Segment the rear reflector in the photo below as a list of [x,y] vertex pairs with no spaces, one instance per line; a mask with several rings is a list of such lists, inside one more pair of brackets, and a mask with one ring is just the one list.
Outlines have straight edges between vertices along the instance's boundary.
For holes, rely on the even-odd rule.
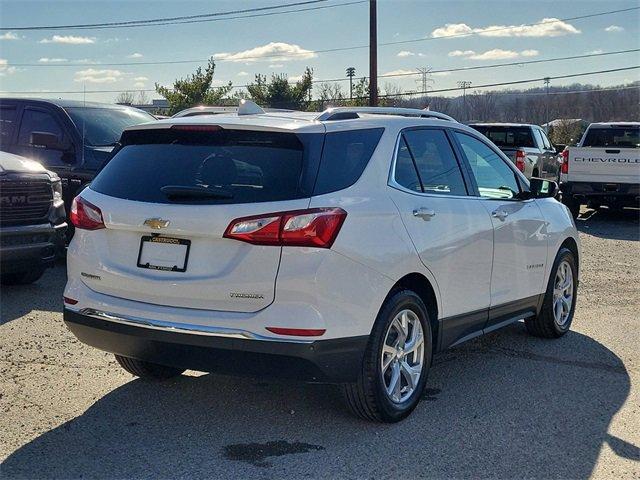
[[95,230],[105,228],[102,214],[100,209],[80,196],[76,196],[73,200],[69,217],[72,224],[78,229]]
[[63,296],[63,300],[65,304],[74,305],[78,303],[78,300],[73,299],[65,296]]
[[271,332],[279,335],[296,336],[319,336],[323,335],[326,331],[326,329],[304,329],[288,328],[270,327],[266,327],[267,330]]
[[340,208],[315,208],[311,209],[270,213],[262,215],[239,218],[232,221],[224,232],[224,237],[242,241],[257,245],[292,246],[300,246],[324,248],[330,248],[335,240],[348,213]]

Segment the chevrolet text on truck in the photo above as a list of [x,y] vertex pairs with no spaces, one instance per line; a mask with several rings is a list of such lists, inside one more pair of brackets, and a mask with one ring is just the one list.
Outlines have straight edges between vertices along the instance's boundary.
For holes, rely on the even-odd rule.
[[560,179],[563,200],[574,216],[578,216],[582,203],[596,209],[604,205],[614,209],[620,209],[626,207],[637,207],[640,203],[640,122],[615,122],[613,123],[593,123],[587,129],[577,147],[569,147],[562,152],[562,161]]

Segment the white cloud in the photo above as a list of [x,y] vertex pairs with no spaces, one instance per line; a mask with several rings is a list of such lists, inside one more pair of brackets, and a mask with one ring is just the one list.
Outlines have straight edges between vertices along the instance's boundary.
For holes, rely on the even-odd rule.
[[272,64],[267,67],[274,69],[285,67],[284,66],[283,64],[282,64]]
[[69,35],[65,36],[57,35],[53,35],[50,39],[46,38],[39,41],[39,43],[47,44],[48,43],[55,43],[75,45],[86,44],[91,44],[95,43],[95,38],[91,37],[84,37]]
[[262,60],[279,61],[305,60],[317,57],[315,53],[309,50],[304,49],[298,45],[281,42],[271,42],[265,45],[234,53],[218,53],[213,55],[213,59],[234,62],[253,62]]
[[401,51],[396,55],[399,57],[406,57],[413,56],[417,55],[413,52],[409,51]]
[[453,50],[455,51],[450,51],[448,54],[449,57],[468,56],[475,54],[475,51],[471,50],[467,50],[463,51],[459,50]]
[[143,88],[145,87],[145,83],[143,82],[137,82],[133,84],[134,88]]
[[12,32],[7,32],[1,35],[0,36],[0,40],[19,40],[20,37],[16,34]]
[[612,33],[619,33],[624,31],[625,30],[623,27],[615,25],[611,25],[603,29],[607,32]]
[[145,82],[149,80],[147,77],[143,76],[138,76],[140,77],[135,77],[134,80],[136,82]]
[[451,75],[451,72],[435,72],[430,75],[434,76],[447,76]]
[[417,74],[417,70],[397,69],[395,70],[389,71],[381,75],[385,76],[406,75],[413,74]]
[[288,79],[289,82],[298,82],[302,80],[303,76],[304,75],[299,75],[295,76],[289,76]]
[[527,49],[529,50],[524,50],[520,52],[520,55],[524,57],[532,57],[537,56],[539,55],[539,51],[534,49]]
[[497,49],[493,49],[485,52],[476,54],[469,56],[470,59],[477,60],[487,60],[510,59],[515,58],[519,56],[518,52],[510,50]]
[[88,69],[75,72],[74,81],[76,82],[99,83],[113,83],[122,79],[124,73],[118,70],[108,69],[97,70],[97,69],[90,68]]
[[486,27],[471,27],[465,23],[453,24],[447,24],[432,31],[431,36],[434,38],[476,34],[489,37],[556,37],[571,34],[578,34],[582,32],[572,25],[556,18],[543,18],[538,24],[532,25],[520,24],[522,25],[493,25]]
[[144,56],[140,53],[136,52],[127,56],[127,58],[135,59],[137,58],[141,58]]
[[0,58],[0,76],[4,76],[12,74],[18,71],[16,67],[8,66],[8,61],[5,59]]
[[239,71],[241,72],[238,72],[237,76],[247,76],[249,75],[248,72],[244,71]]
[[59,63],[68,62],[68,59],[64,58],[53,58],[43,57],[38,60],[39,63]]
[[600,49],[596,49],[591,51],[586,52],[586,54],[600,54],[604,52],[604,50]]

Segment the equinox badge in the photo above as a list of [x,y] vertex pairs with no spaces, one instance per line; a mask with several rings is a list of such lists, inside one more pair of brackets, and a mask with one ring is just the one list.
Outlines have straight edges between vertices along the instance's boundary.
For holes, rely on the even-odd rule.
[[159,218],[149,218],[145,220],[143,224],[153,229],[159,229],[168,227],[170,223],[170,221]]

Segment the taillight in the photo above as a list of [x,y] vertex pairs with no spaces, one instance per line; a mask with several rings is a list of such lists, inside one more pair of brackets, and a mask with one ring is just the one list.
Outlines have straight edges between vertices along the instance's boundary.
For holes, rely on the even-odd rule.
[[525,170],[525,166],[526,152],[523,150],[519,149],[516,151],[515,158],[515,164],[518,169],[522,172],[526,171]]
[[257,245],[298,246],[325,248],[330,248],[335,240],[347,214],[342,208],[315,208],[311,209],[271,213],[257,216],[239,218],[232,221],[227,228],[224,234],[225,238],[235,239]]
[[569,150],[565,148],[561,153],[562,158],[561,171],[562,174],[568,174],[569,168]]
[[78,302],[78,300],[70,298],[70,297],[63,296],[63,300],[65,304],[76,305]]
[[95,230],[105,228],[102,215],[101,210],[97,207],[81,197],[82,196],[77,196],[73,200],[69,217],[71,222],[76,228],[88,230]]

